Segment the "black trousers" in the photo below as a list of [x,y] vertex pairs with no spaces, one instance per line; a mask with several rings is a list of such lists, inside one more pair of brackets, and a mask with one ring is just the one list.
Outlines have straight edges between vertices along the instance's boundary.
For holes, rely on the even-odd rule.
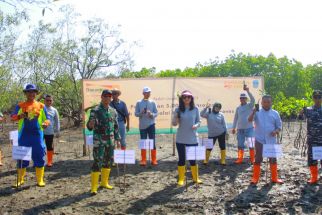
[[54,135],[44,135],[45,143],[48,151],[52,151],[54,150],[53,145],[53,143]]
[[[209,139],[213,139],[213,143],[214,147],[217,139],[218,139],[220,149],[223,150],[227,149],[226,148],[226,144],[225,140],[226,142],[225,138],[226,132],[224,132],[224,133],[218,136],[212,137],[208,137]],[[213,149],[208,149],[206,150],[210,151]]]
[[[176,145],[178,153],[179,160],[178,162],[178,166],[185,166],[186,158],[186,147],[193,146],[198,146],[198,144],[190,144],[176,143]],[[189,160],[191,166],[195,166],[196,165],[196,161],[194,160]]]

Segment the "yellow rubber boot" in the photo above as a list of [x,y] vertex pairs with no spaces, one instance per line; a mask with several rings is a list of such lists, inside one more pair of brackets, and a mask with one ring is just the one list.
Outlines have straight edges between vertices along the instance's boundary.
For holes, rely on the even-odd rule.
[[226,165],[226,150],[221,150],[221,162],[220,160],[221,165]]
[[184,184],[185,178],[186,166],[178,166],[178,186],[183,186]]
[[102,168],[101,173],[101,182],[100,187],[102,187],[108,189],[113,189],[113,186],[109,185],[109,178],[111,169],[109,168]]
[[206,158],[203,162],[204,165],[207,165],[208,164],[211,153],[211,150],[206,150]]
[[100,172],[92,172],[91,175],[91,194],[95,194],[93,195],[97,194],[98,185],[99,181]]
[[24,178],[26,174],[26,168],[20,168],[17,170],[18,174],[17,172],[18,176],[18,182],[17,180],[13,186],[14,187],[18,187],[24,184]]
[[43,178],[44,178],[44,167],[37,167],[35,168],[36,170],[36,176],[37,182],[37,186],[42,187],[46,186],[45,185]]
[[203,182],[199,179],[198,165],[194,165],[196,166],[191,166],[191,169],[193,181],[194,183],[198,183],[199,184]]

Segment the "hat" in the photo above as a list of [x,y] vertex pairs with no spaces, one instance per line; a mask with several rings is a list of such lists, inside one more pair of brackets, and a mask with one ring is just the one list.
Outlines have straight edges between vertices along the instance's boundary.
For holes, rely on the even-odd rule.
[[151,88],[146,86],[146,87],[143,88],[143,93],[146,93],[151,92]]
[[112,96],[112,91],[108,89],[104,90],[103,90],[101,95],[111,94]]
[[186,90],[184,90],[181,94],[181,96],[189,96],[193,97],[192,93],[190,91]]
[[36,86],[37,85],[31,84],[27,84],[24,89],[23,92],[35,91],[38,92],[39,91]]
[[321,96],[322,94],[320,90],[314,90],[313,92],[313,96]]
[[118,88],[114,88],[113,90],[112,88],[112,93],[115,94],[116,94],[116,93],[120,95],[121,93],[121,92]]
[[240,96],[240,98],[248,98],[246,94],[245,93],[241,93]]

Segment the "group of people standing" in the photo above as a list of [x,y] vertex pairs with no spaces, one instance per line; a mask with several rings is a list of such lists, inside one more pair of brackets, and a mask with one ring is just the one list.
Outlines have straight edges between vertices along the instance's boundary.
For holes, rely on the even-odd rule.
[[[102,90],[100,103],[92,108],[86,125],[88,129],[93,131],[93,162],[91,176],[91,193],[96,194],[99,186],[108,189],[114,188],[109,184],[109,177],[113,163],[113,154],[115,147],[126,150],[126,133],[130,128],[130,119],[126,104],[118,98],[122,92],[118,89],[108,90]],[[254,143],[249,145],[250,161],[253,165],[253,171],[252,184],[257,184],[260,177],[260,166],[263,159],[263,144],[278,144],[277,137],[282,128],[282,123],[278,112],[272,109],[272,96],[264,95],[261,99],[261,108],[255,103],[255,99],[246,84],[243,89],[247,92],[240,94],[240,104],[236,109],[232,130],[233,134],[237,133],[238,151],[236,165],[243,163],[246,139],[255,139]],[[19,145],[32,147],[32,159],[36,168],[37,183],[40,187],[45,185],[43,179],[45,162],[44,157],[46,153],[44,139],[47,144],[47,165],[51,167],[53,152],[52,142],[55,132],[59,137],[59,120],[57,110],[52,107],[52,95],[45,96],[45,105],[35,100],[38,91],[35,85],[29,84],[24,90],[27,100],[18,104],[11,118],[18,121],[19,139]],[[178,126],[176,136],[176,147],[178,154],[178,185],[182,186],[185,180],[186,170],[186,147],[198,146],[198,135],[197,131],[201,123],[201,117],[207,119],[208,133],[208,138],[213,140],[214,146],[218,139],[221,157],[220,161],[221,165],[226,165],[226,139],[228,132],[224,115],[221,111],[222,105],[217,101],[213,106],[207,105],[200,113],[195,104],[193,93],[185,89],[179,96],[179,105],[172,115],[172,126]],[[140,165],[147,166],[147,153],[151,153],[151,165],[158,166],[155,136],[155,120],[158,115],[157,105],[151,98],[151,88],[144,87],[142,93],[144,97],[135,104],[135,116],[139,118],[140,139],[153,139],[154,147],[149,151],[142,149]],[[309,149],[308,161],[311,173],[310,184],[318,183],[318,170],[317,161],[312,158],[312,146],[322,146],[322,122],[321,91],[315,90],[313,94],[314,105],[301,111],[300,115],[307,118],[307,138]],[[277,163],[276,158],[270,158],[271,182],[276,183],[284,183],[278,178]],[[18,170],[18,179],[16,186],[23,185],[26,168],[29,164],[26,160],[17,164]],[[199,177],[198,165],[195,160],[189,160],[193,182],[202,183]],[[204,164],[208,164],[212,149],[207,149]],[[249,96],[251,102],[247,102]]]

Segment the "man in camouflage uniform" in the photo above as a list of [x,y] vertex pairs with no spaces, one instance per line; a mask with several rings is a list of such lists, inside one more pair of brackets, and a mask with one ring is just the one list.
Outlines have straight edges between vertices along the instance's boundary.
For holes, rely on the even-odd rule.
[[308,155],[308,164],[310,168],[311,176],[310,180],[307,182],[310,184],[316,184],[318,181],[318,175],[319,177],[318,168],[318,160],[313,160],[313,157],[312,148],[316,146],[322,147],[322,109],[321,105],[322,101],[322,92],[319,90],[315,90],[313,93],[313,98],[314,104],[312,107],[304,108],[304,110],[299,114],[302,116],[304,115],[307,120],[307,133]]
[[101,175],[101,180],[100,187],[108,189],[112,189],[108,182],[111,169],[113,153],[114,147],[115,147],[114,142],[116,143],[118,148],[121,146],[119,142],[120,138],[118,126],[117,115],[117,111],[109,106],[111,101],[112,93],[110,90],[103,90],[101,97],[101,103],[93,108],[90,113],[89,119],[87,125],[88,130],[93,130],[93,154],[94,162],[92,166],[91,181],[91,194],[97,194],[100,173]]

